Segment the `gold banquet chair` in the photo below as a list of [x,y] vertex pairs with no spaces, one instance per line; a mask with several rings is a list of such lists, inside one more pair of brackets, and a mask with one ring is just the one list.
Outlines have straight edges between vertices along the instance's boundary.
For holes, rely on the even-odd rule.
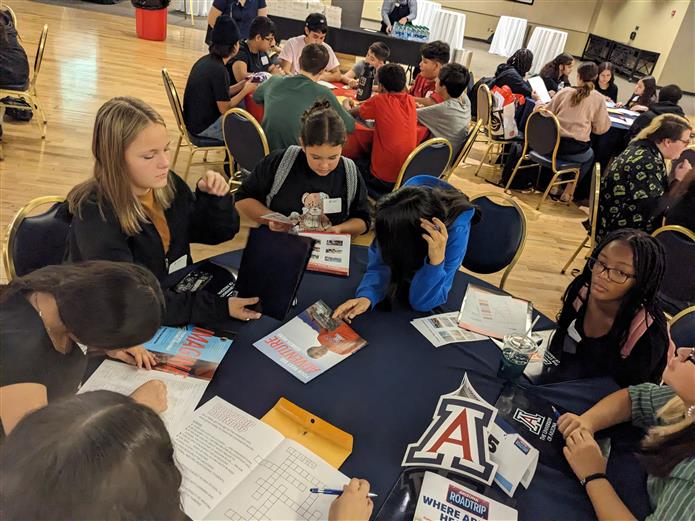
[[[4,87],[0,89],[0,99],[7,97],[19,98],[26,102],[29,106],[24,107],[0,102],[0,107],[21,110],[32,110],[40,130],[42,139],[45,139],[47,119],[39,101],[36,86],[43,59],[48,31],[48,25],[44,24],[39,40],[37,51],[35,58],[33,71],[29,80],[28,86],[21,85],[9,87]],[[7,9],[14,20],[14,13],[6,5],[3,9]]]
[[[475,172],[475,176],[478,176],[483,165],[502,167],[504,163],[503,158],[510,153],[504,151],[504,146],[515,141],[514,139],[505,139],[497,137],[493,135],[493,123],[492,112],[493,104],[491,91],[487,85],[481,83],[476,94],[476,103],[477,107],[478,121],[482,121],[482,133],[486,147],[485,151]],[[487,158],[492,154],[496,155],[500,160],[500,164],[496,165],[491,162],[486,162]]]
[[[190,148],[190,152],[183,175],[186,180],[191,166],[208,165],[225,165],[230,163],[227,157],[227,149],[223,141],[213,139],[196,137],[187,130],[183,115],[182,105],[175,86],[166,68],[161,69],[164,85],[171,108],[174,115],[179,132],[179,137],[171,163],[171,169],[174,170],[178,157],[179,151],[182,146]],[[225,159],[221,161],[207,162],[207,154],[210,152],[220,152],[225,154]],[[195,155],[203,152],[204,156],[202,161],[192,162]]]
[[434,177],[439,177],[446,171],[449,166],[452,155],[452,148],[450,142],[444,138],[431,138],[418,145],[408,156],[402,166],[393,188],[394,191],[401,187],[409,179],[417,175],[430,175]]
[[448,169],[442,174],[441,178],[447,181],[457,167],[466,161],[471,151],[483,124],[482,120],[479,119],[475,124],[471,131],[470,131],[466,141],[462,147],[457,157],[452,162]]

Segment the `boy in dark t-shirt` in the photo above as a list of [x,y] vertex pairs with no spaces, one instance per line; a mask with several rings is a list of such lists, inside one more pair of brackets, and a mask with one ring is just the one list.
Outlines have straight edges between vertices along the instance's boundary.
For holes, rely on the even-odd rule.
[[276,28],[271,18],[260,16],[255,18],[251,24],[249,31],[249,38],[241,42],[239,48],[238,52],[231,61],[231,79],[233,84],[242,81],[250,74],[261,72],[268,72],[272,74],[281,72],[281,68],[276,65],[271,64],[268,52],[274,44]]

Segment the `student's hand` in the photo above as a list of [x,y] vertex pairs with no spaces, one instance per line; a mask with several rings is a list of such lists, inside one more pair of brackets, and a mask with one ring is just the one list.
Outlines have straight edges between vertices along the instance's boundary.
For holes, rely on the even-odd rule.
[[167,388],[164,382],[160,380],[150,380],[139,387],[130,395],[136,402],[149,407],[157,413],[163,413],[167,408]]
[[392,32],[393,28],[390,24],[389,26],[386,27],[386,33],[389,34]]
[[430,264],[435,266],[440,264],[444,261],[446,246],[448,238],[448,232],[443,222],[435,217],[431,221],[421,218],[421,226],[426,232],[422,236],[428,244],[428,256]]
[[349,87],[353,89],[357,87],[359,82],[358,79],[354,78],[350,78],[349,80],[348,78],[347,84]]
[[335,319],[341,319],[350,324],[354,318],[370,309],[372,303],[367,297],[359,297],[358,298],[350,299],[339,306],[334,312],[332,317]]
[[582,415],[576,415],[572,413],[566,413],[561,415],[557,422],[558,429],[565,439],[566,439],[575,431],[579,429],[584,430],[592,434],[595,432],[593,425],[589,422],[587,418]]
[[345,98],[343,101],[343,106],[348,110],[350,110],[356,107],[356,100],[355,100],[351,98]]
[[679,164],[676,168],[674,172],[674,180],[682,181],[686,174],[692,170],[692,166],[686,158],[684,161]]
[[368,521],[373,511],[373,501],[368,497],[370,486],[369,482],[365,480],[353,478],[348,485],[344,485],[342,494],[331,503],[328,517],[329,521]]
[[580,429],[573,432],[571,436],[566,440],[566,446],[562,449],[567,460],[578,479],[583,479],[592,474],[599,473],[605,473],[606,469],[606,461],[602,454],[598,445],[591,434],[584,430]]
[[635,112],[646,112],[648,109],[649,108],[643,105],[636,105],[632,106],[631,109],[629,109]]
[[534,89],[531,94],[531,96],[534,101],[539,101],[540,99],[540,97]]
[[228,307],[229,315],[234,318],[245,321],[254,320],[261,318],[262,314],[256,311],[247,309],[246,306],[250,306],[259,302],[259,297],[241,298],[233,297],[228,299]]
[[555,96],[556,92],[557,91],[551,90],[549,91],[548,92],[548,93],[551,98]]
[[618,102],[614,104],[616,108],[620,108],[624,107],[624,104],[622,102]]
[[142,345],[132,347],[123,349],[111,350],[106,350],[106,355],[111,358],[120,360],[131,365],[135,365],[139,368],[144,368],[148,370],[157,365],[157,360],[155,355],[146,350]]
[[408,21],[407,17],[404,17],[399,20],[399,24],[404,25],[408,22]]
[[259,84],[249,81],[247,81],[243,87],[242,90],[244,96],[251,94],[256,90]]
[[271,231],[280,232],[290,232],[294,225],[287,223],[281,223],[276,221],[268,220],[268,226]]
[[222,175],[218,172],[209,170],[197,181],[197,187],[201,192],[221,197],[227,195],[229,192],[229,187],[228,183]]

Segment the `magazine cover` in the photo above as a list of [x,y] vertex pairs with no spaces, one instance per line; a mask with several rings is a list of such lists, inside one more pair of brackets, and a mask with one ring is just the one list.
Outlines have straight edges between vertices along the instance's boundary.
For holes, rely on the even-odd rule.
[[516,510],[455,482],[432,472],[426,472],[424,477],[413,520],[418,521],[462,520],[479,521],[514,521],[518,518]]
[[295,317],[278,329],[254,343],[254,346],[301,381],[306,383],[340,362],[366,345],[366,341],[359,336],[351,327],[341,320],[331,318],[333,310],[320,300]]
[[316,241],[307,268],[308,270],[345,276],[349,276],[351,237],[349,234],[338,234],[323,232],[303,232],[298,235],[300,235],[312,238]]
[[161,327],[152,339],[143,346],[155,355],[159,364],[154,369],[166,372],[188,376],[193,376],[207,380],[211,380],[216,370],[232,343],[232,340],[224,337],[215,336],[213,331],[195,326],[189,325],[183,328],[167,327]]

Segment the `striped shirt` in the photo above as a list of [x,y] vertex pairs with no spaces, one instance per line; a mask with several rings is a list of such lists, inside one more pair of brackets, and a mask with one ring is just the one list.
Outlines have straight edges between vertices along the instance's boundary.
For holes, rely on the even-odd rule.
[[[669,476],[665,478],[649,476],[647,480],[647,488],[653,513],[647,517],[646,521],[676,520],[680,521],[695,520],[695,458],[691,457],[682,461],[674,467]],[[636,426],[646,429],[661,424],[656,413],[675,395],[675,391],[669,386],[660,386],[650,383],[646,383],[635,386],[628,387],[629,394],[632,404],[632,423]]]

